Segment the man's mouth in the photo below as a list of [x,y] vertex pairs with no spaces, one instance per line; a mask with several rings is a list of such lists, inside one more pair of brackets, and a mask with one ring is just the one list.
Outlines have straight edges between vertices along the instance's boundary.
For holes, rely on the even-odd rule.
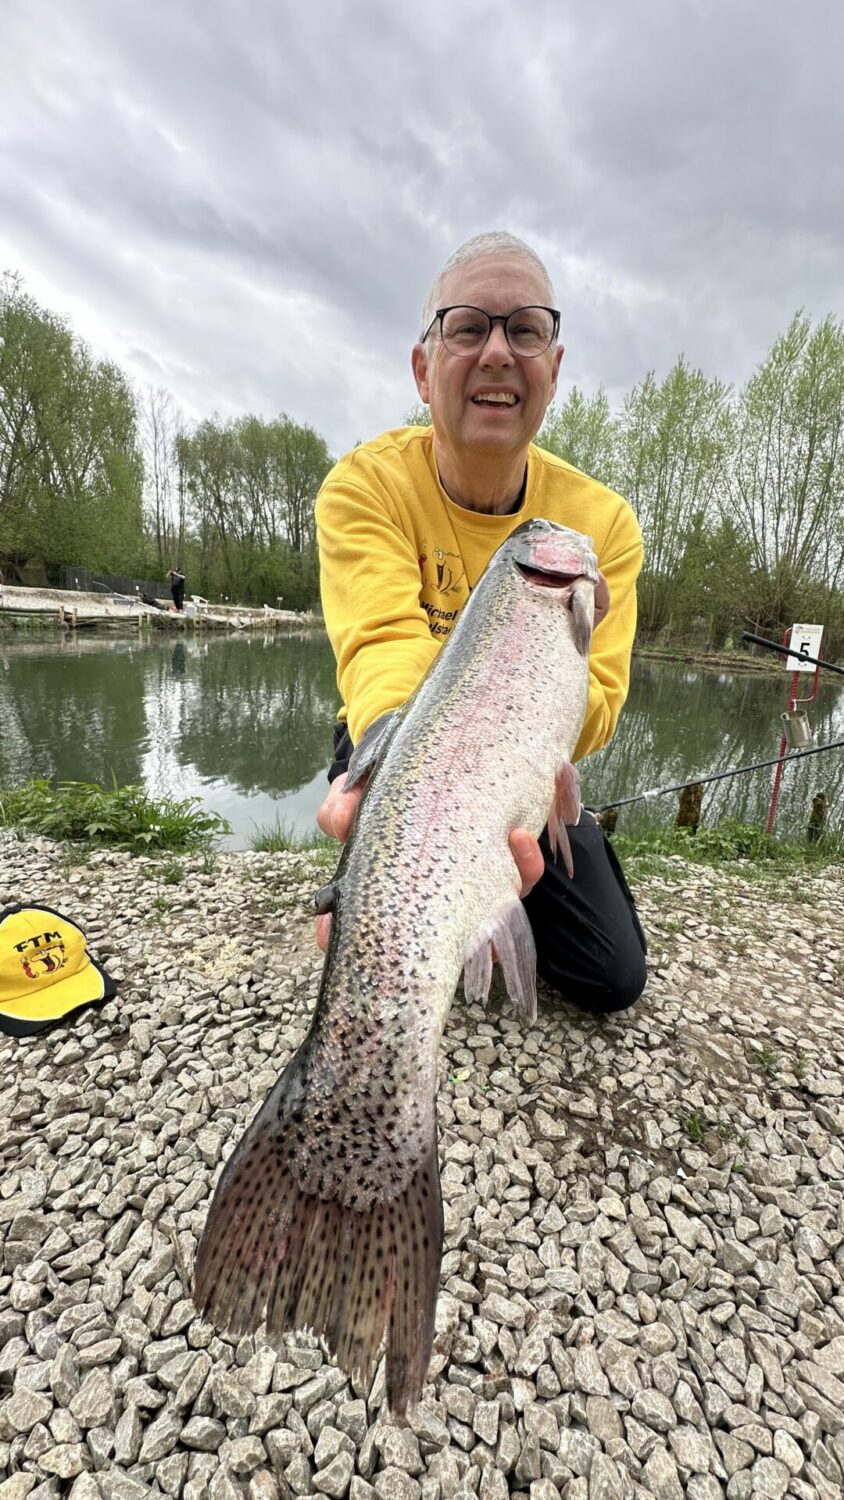
[[513,407],[518,404],[519,398],[512,392],[486,392],[471,397],[473,404],[485,406],[489,405]]

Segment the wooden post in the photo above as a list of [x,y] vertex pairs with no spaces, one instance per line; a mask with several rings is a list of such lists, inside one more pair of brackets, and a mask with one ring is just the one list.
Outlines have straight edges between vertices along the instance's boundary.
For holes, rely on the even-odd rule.
[[598,816],[597,814],[598,821],[605,834],[609,837],[614,833],[617,825],[618,815],[619,810],[615,807],[605,808]]
[[72,628],[75,632],[77,628],[77,608],[75,605],[72,612]]
[[814,795],[807,830],[807,838],[810,843],[818,844],[824,835],[828,810],[828,799],[826,793],[821,790]]
[[701,783],[692,783],[681,791],[679,798],[678,810],[674,826],[691,828],[692,833],[696,833],[699,825],[703,789]]

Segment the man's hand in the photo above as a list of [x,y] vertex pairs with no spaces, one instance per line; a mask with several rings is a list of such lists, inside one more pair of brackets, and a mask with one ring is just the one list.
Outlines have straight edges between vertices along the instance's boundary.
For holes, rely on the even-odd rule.
[[[364,785],[357,786],[349,793],[344,792],[346,777],[345,772],[331,783],[328,795],[318,811],[316,821],[322,832],[345,843],[349,837],[359,805]],[[524,898],[544,873],[544,859],[536,838],[525,829],[514,829],[510,835],[509,844],[521,881],[520,897]],[[327,950],[330,933],[331,915],[327,914],[316,918],[316,943],[323,952]]]
[[594,602],[594,615],[593,628],[601,623],[610,609],[610,593],[607,581],[603,573],[599,569],[598,576],[598,582],[595,589]]
[[347,842],[358,808],[365,783],[362,782],[348,793],[343,790],[348,776],[345,772],[332,780],[327,797],[317,812],[316,819],[319,829],[328,836],[335,838],[342,843]]

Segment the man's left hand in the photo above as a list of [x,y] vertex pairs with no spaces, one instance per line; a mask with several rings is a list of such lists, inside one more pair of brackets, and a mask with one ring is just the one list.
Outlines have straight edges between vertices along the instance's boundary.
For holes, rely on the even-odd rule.
[[594,601],[594,617],[593,628],[601,623],[610,609],[610,593],[607,581],[603,573],[599,569],[598,580],[595,590]]

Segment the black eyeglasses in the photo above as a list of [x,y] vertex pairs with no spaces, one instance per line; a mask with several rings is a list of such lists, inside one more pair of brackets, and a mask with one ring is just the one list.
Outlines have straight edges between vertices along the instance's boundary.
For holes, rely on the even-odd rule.
[[532,358],[540,355],[548,349],[558,334],[560,323],[560,311],[549,307],[531,306],[519,308],[506,315],[491,315],[484,310],[470,306],[456,306],[438,309],[421,339],[424,344],[435,325],[439,323],[443,343],[450,352],[458,356],[471,356],[480,352],[485,346],[496,323],[502,324],[507,342],[512,352],[522,357]]

